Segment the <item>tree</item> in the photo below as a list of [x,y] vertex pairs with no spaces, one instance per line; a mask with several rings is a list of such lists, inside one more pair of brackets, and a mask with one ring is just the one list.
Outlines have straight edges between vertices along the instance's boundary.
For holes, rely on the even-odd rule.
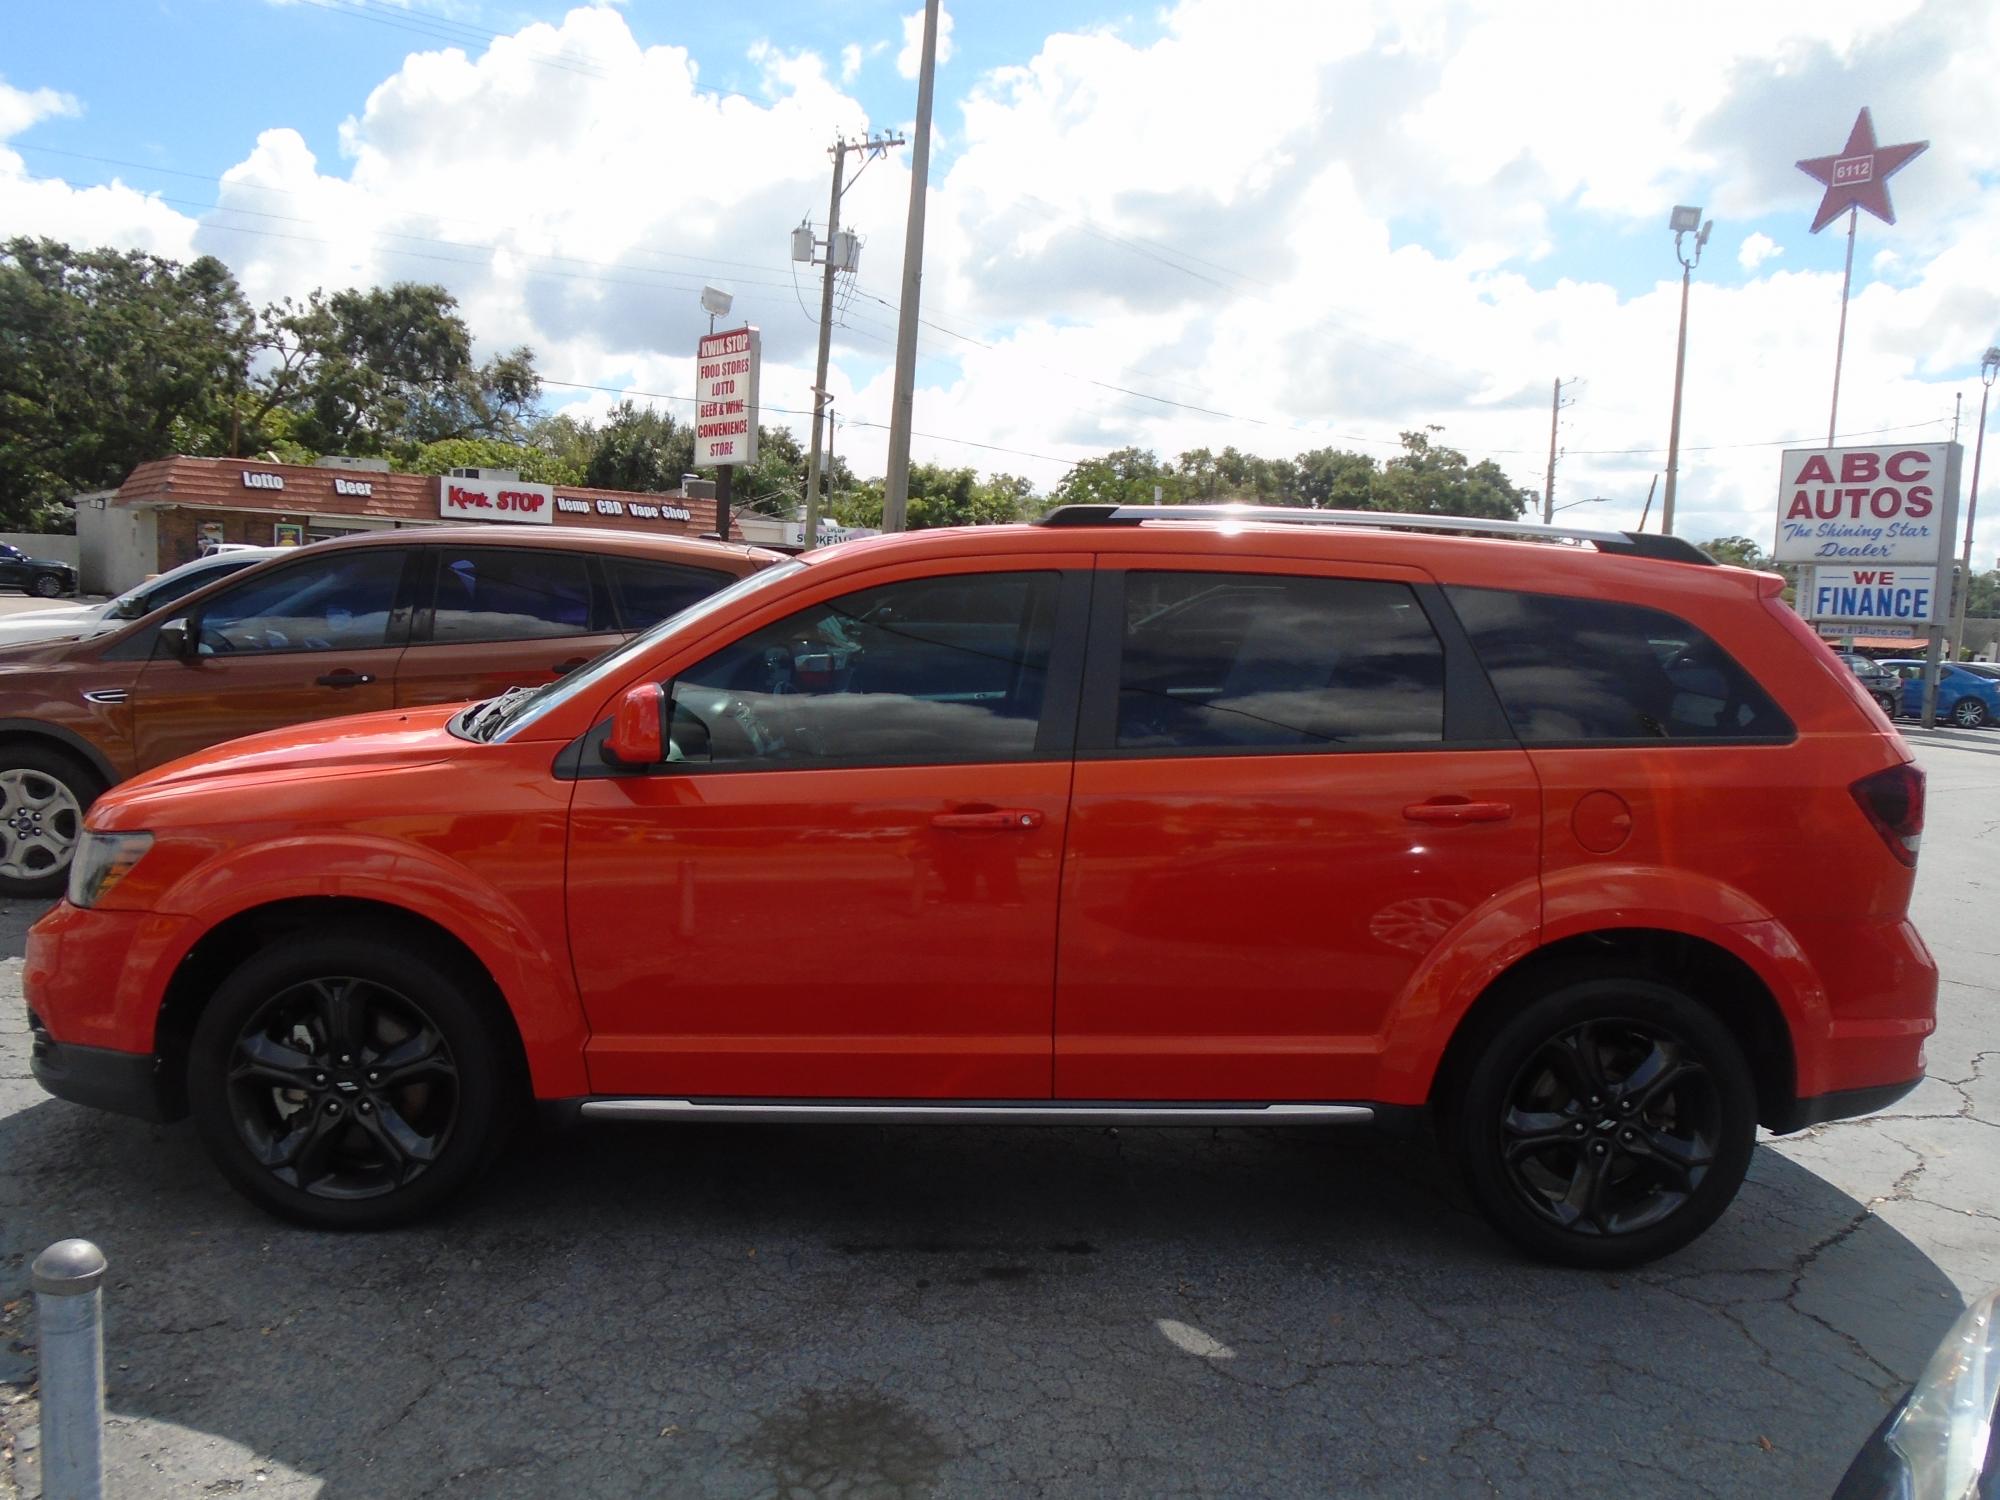
[[1463,452],[1434,443],[1424,430],[1402,432],[1403,453],[1386,461],[1371,490],[1369,508],[1423,514],[1518,519],[1534,498],[1532,492],[1514,485],[1491,459],[1470,466]]
[[1298,478],[1297,492],[1300,503],[1319,509],[1370,509],[1372,489],[1377,475],[1376,462],[1365,454],[1322,448],[1301,453],[1295,461]]
[[303,305],[288,299],[265,308],[258,346],[267,361],[256,382],[260,398],[255,419],[281,407],[295,414],[295,439],[320,453],[407,453],[427,443],[458,437],[519,438],[541,391],[531,349],[522,346],[478,366],[473,361],[470,331],[456,310],[456,299],[442,286],[400,282],[390,287],[312,293]]
[[20,237],[0,243],[0,527],[34,529],[66,519],[60,503],[80,490],[114,486],[138,463],[174,452],[219,453],[228,448],[228,393],[242,375],[253,330],[250,310],[227,267],[207,255],[185,266],[152,255],[107,249],[77,251],[51,240]]
[[[981,480],[975,469],[913,463],[909,471],[907,526],[912,530],[954,526],[998,524],[1025,520],[1036,507],[1032,483],[1017,476],[999,474]],[[879,479],[856,486],[829,504],[828,515],[848,526],[874,528],[881,526],[883,510],[883,485]]]
[[646,492],[678,490],[685,475],[694,469],[694,433],[692,427],[678,422],[672,415],[649,407],[638,407],[628,398],[612,409],[603,426],[596,430],[593,448],[585,468],[584,483],[596,487]]
[[515,469],[525,481],[555,485],[583,484],[583,467],[574,460],[530,444],[510,443],[490,438],[450,438],[421,446],[409,459],[393,465],[403,472],[438,476],[458,467]]
[[1062,504],[1146,504],[1154,502],[1156,486],[1164,503],[1175,503],[1183,497],[1182,477],[1150,450],[1127,447],[1077,465],[1056,485],[1055,500]]
[[1740,536],[1731,536],[1709,540],[1700,547],[1719,563],[1762,571],[1772,570],[1774,563],[1755,540]]

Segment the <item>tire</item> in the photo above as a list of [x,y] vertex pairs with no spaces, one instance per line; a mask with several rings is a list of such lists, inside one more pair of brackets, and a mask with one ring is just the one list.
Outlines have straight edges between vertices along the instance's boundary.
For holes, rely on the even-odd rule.
[[1986,726],[1991,716],[1984,702],[1977,698],[1968,696],[1954,703],[1949,715],[1951,722],[1962,728],[1975,729]]
[[[187,1069],[189,1111],[221,1174],[246,1198],[279,1217],[319,1229],[370,1230],[411,1222],[435,1210],[469,1183],[503,1146],[515,1091],[495,1018],[459,965],[428,944],[383,939],[356,928],[341,928],[262,949],[220,984],[195,1026]],[[335,1045],[335,1032],[345,1028],[347,1046]]]
[[1876,700],[1887,717],[1892,721],[1899,717],[1900,711],[1900,695],[1893,693],[1881,693],[1876,695]]
[[88,807],[105,791],[104,781],[77,759],[57,747],[29,741],[17,741],[0,747],[0,898],[37,898],[59,894],[66,886],[69,867]]
[[1686,994],[1654,979],[1574,973],[1550,976],[1550,987],[1499,1023],[1474,1051],[1463,1095],[1449,1117],[1447,1138],[1474,1200],[1492,1227],[1537,1258],[1584,1269],[1632,1266],[1669,1254],[1695,1239],[1725,1211],[1744,1179],[1755,1143],[1757,1090],[1741,1049],[1718,1018]]
[[29,584],[29,590],[34,596],[46,599],[60,597],[64,590],[64,579],[56,574],[43,572],[34,575]]

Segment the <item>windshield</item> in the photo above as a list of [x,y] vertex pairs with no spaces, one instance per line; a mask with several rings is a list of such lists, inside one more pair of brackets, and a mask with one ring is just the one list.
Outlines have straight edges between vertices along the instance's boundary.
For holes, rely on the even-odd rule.
[[670,616],[582,668],[554,682],[535,689],[508,703],[497,722],[486,727],[485,739],[502,740],[510,738],[556,707],[579,695],[599,689],[606,680],[620,675],[634,657],[668,636],[801,571],[805,564],[791,559],[752,574]]

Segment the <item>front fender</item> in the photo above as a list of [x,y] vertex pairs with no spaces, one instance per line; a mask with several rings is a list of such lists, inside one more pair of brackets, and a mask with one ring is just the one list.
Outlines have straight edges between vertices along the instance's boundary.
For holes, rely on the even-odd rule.
[[552,912],[531,912],[466,864],[382,835],[312,832],[229,849],[187,871],[157,898],[157,909],[189,918],[182,944],[150,986],[153,996],[163,995],[172,970],[200,939],[234,917],[281,902],[322,897],[366,901],[405,911],[450,933],[487,969],[519,1028],[537,1098],[567,1097],[589,1091],[582,1055],[588,1031],[575,982],[560,905]]

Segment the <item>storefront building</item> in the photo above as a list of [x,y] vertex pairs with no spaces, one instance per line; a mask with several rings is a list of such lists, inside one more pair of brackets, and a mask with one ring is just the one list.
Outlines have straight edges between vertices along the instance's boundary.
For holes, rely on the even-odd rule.
[[[679,491],[659,494],[537,484],[519,480],[505,471],[478,470],[437,477],[389,473],[383,460],[330,459],[310,466],[176,456],[139,465],[114,494],[81,499],[76,518],[83,591],[117,593],[156,573],[190,560],[218,544],[294,545],[371,530],[444,525],[556,525],[694,537],[715,535],[716,509],[713,482],[689,479]],[[782,523],[770,517],[732,517],[730,540],[761,542],[782,540]]]

